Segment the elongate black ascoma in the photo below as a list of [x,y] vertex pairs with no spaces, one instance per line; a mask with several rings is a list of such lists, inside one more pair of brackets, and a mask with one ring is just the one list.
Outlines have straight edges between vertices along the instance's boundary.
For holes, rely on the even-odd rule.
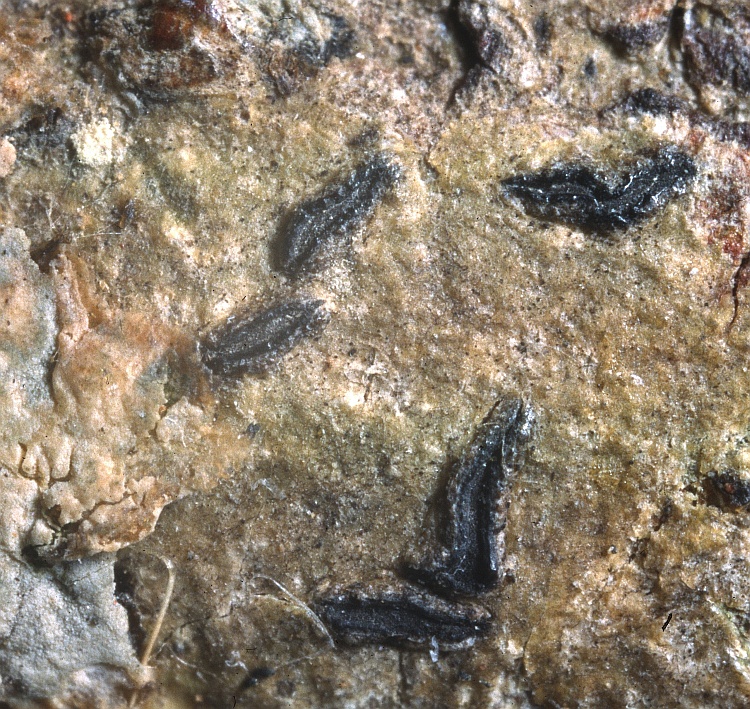
[[304,300],[284,303],[254,315],[244,317],[233,315],[222,326],[208,334],[200,346],[201,359],[206,367],[216,374],[227,376],[238,376],[265,372],[291,350],[302,338],[317,334],[330,319],[322,300]]
[[631,167],[627,167],[618,175],[606,179],[585,166],[564,164],[532,173],[517,175],[502,182],[507,193],[520,199],[527,213],[545,220],[562,222],[603,236],[624,229],[643,220],[676,196],[685,193],[696,174],[696,166],[690,157],[673,146],[663,146]]
[[359,166],[343,181],[329,188],[320,196],[301,203],[284,216],[272,249],[272,259],[276,268],[291,277],[297,276],[309,267],[322,247],[327,243],[349,239],[353,231],[372,214],[376,206],[393,186],[400,175],[400,170],[383,155],[378,155],[368,162]]
[[441,650],[454,650],[470,646],[478,638],[486,635],[490,627],[490,615],[484,609],[453,603],[430,595],[407,584],[400,583],[383,588],[359,584],[333,591],[316,602],[313,607],[337,641],[352,644],[374,643],[410,648],[425,648],[437,643]]
[[482,423],[472,444],[452,470],[434,533],[437,537],[437,545],[429,543],[425,557],[416,562],[407,561],[402,570],[407,577],[437,592],[450,596],[477,596],[494,588],[498,584],[500,567],[504,556],[504,532],[511,481],[524,447],[531,435],[535,418],[532,410],[520,400],[513,399],[497,403]]

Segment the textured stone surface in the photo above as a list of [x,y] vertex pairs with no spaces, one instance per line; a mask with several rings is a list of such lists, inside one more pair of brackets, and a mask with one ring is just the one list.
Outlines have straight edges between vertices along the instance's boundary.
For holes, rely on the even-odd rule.
[[[5,503],[0,526],[0,698],[10,706],[111,707],[248,707],[387,706],[744,707],[750,690],[750,514],[741,501],[750,476],[748,238],[747,17],[742,3],[530,1],[266,2],[247,0],[29,0],[9,3],[0,23],[0,486]],[[418,545],[448,476],[497,401],[519,396],[535,410],[536,428],[509,492],[500,585],[480,596],[457,600],[492,615],[491,630],[459,649],[335,645],[311,607],[332,588],[390,588]],[[627,169],[663,149],[680,151],[695,164],[695,177],[650,205],[643,220],[611,234],[590,233],[530,209],[504,188],[506,179],[567,167],[577,189],[595,174],[600,193],[622,194]],[[273,250],[286,215],[350,184],[359,167],[385,155],[398,178],[308,268],[290,275],[275,267]],[[209,371],[198,346],[232,318],[248,318],[282,302],[322,300],[328,324],[312,336],[299,336],[265,371]],[[165,594],[162,558],[174,563],[176,587],[147,670],[139,661]]]

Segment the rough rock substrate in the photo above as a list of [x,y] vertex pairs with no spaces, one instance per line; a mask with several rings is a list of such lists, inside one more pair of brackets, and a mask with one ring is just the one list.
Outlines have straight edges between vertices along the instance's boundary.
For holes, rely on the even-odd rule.
[[[78,1],[11,0],[0,19],[0,486],[0,703],[12,707],[323,707],[619,707],[744,707],[750,695],[750,514],[733,493],[750,475],[748,248],[750,17],[741,2],[461,0],[301,1],[214,0]],[[373,581],[392,572],[417,539],[446,468],[465,450],[484,415],[499,398],[520,394],[537,412],[538,428],[511,492],[502,583],[478,602],[494,616],[491,635],[458,652],[331,646],[306,608],[323,587]],[[698,173],[688,188],[644,221],[605,237],[536,218],[502,190],[501,180],[559,163],[586,164],[607,176],[665,143],[691,156]],[[273,269],[272,245],[284,213],[335,184],[374,154],[385,155],[401,170],[398,183],[363,224],[299,278]],[[325,300],[331,322],[264,374],[222,379],[201,368],[195,344],[229,316],[303,296]],[[174,565],[176,586],[148,668],[139,661],[167,587],[165,559]],[[666,97],[659,106],[626,100],[647,87]]]

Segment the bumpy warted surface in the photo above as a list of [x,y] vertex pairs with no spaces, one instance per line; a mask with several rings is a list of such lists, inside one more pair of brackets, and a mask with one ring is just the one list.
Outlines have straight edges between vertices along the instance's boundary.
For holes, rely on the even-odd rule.
[[511,498],[512,484],[518,462],[532,433],[535,416],[532,409],[519,400],[499,401],[478,428],[476,439],[451,472],[444,496],[436,510],[436,530],[426,534],[424,557],[404,565],[403,573],[439,593],[449,596],[478,596],[497,586],[504,557],[504,538],[501,534],[505,528],[507,507]]
[[228,376],[263,373],[276,364],[306,336],[311,336],[323,328],[328,319],[321,300],[288,301],[257,314],[242,316],[233,315],[218,329],[210,333],[201,345],[201,359],[207,368],[217,374]]
[[528,212],[542,219],[562,222],[598,235],[604,235],[633,226],[646,218],[676,196],[686,191],[696,175],[695,165],[687,155],[668,147],[659,150],[644,160],[643,164],[629,170],[616,178],[616,182],[612,187],[585,166],[561,165],[534,173],[516,176],[503,181],[506,190],[521,200]]
[[342,182],[329,189],[321,196],[305,202],[294,208],[282,219],[274,250],[277,267],[292,278],[313,265],[318,251],[327,243],[345,238],[363,221],[371,214],[377,204],[393,185],[398,175],[398,170],[380,155],[360,166]]
[[[363,3],[350,0],[11,0],[0,19],[0,490],[0,704],[63,707],[576,706],[744,707],[750,694],[750,441],[749,379],[750,18],[738,0],[535,0],[412,0]],[[537,420],[520,441],[486,415],[514,401]],[[141,662],[167,587],[164,559],[175,565],[175,589],[147,667]],[[486,582],[469,584],[455,550],[463,541]],[[484,444],[493,464],[507,462],[510,486],[479,463]]]
[[416,587],[400,583],[392,587],[378,588],[376,584],[369,587],[358,585],[328,593],[314,604],[314,608],[323,622],[330,628],[335,638],[350,644],[384,644],[422,649],[431,647],[451,650],[472,647],[477,639],[487,635],[490,628],[490,615],[480,608],[447,602]]

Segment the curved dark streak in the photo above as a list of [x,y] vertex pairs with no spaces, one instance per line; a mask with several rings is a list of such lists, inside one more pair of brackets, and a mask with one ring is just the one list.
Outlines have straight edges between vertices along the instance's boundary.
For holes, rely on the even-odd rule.
[[216,374],[231,376],[263,373],[290,351],[303,337],[310,336],[320,331],[328,321],[329,317],[322,300],[290,301],[252,316],[244,317],[231,316],[224,325],[210,333],[200,345],[201,358],[206,367]]
[[346,180],[329,188],[322,196],[303,202],[283,216],[277,236],[271,248],[273,266],[291,277],[297,276],[308,267],[325,243],[351,236],[352,231],[369,217],[376,206],[393,186],[400,175],[400,170],[382,155],[378,155],[369,162],[360,166],[349,175]]
[[451,596],[474,596],[487,592],[497,585],[505,546],[498,543],[498,536],[505,526],[506,498],[518,458],[532,431],[535,414],[520,400],[514,399],[495,406],[484,421],[473,443],[453,471],[446,490],[445,516],[441,522],[440,547],[431,557],[416,565],[408,565],[402,570],[407,577],[436,591]]
[[378,592],[354,587],[324,598],[315,603],[314,608],[337,640],[350,644],[376,643],[404,647],[429,647],[436,640],[442,649],[457,649],[468,646],[474,639],[486,635],[490,627],[490,615],[485,611],[469,606],[455,604],[428,595],[407,586],[400,589],[390,589]]
[[614,187],[587,167],[578,165],[562,165],[532,173],[519,175],[502,181],[507,193],[520,199],[528,213],[545,220],[560,222],[602,235],[625,229],[643,220],[676,196],[685,192],[697,173],[696,166],[690,157],[673,146],[665,146],[639,164],[635,170],[624,170],[614,181]]

